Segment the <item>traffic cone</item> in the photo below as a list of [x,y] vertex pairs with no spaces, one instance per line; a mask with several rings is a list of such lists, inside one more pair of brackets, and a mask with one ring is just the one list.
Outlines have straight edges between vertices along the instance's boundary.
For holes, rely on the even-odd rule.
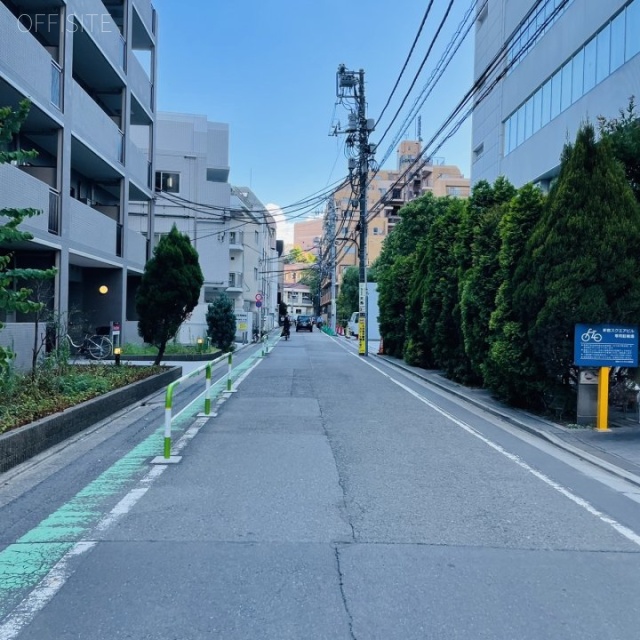
[[378,355],[384,355],[384,351],[383,340],[382,336],[380,337],[379,348],[377,354]]

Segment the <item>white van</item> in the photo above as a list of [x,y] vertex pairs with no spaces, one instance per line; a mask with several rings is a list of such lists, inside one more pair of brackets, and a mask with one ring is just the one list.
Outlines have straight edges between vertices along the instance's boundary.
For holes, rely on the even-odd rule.
[[348,322],[348,327],[350,335],[358,337],[359,332],[359,312],[353,312]]

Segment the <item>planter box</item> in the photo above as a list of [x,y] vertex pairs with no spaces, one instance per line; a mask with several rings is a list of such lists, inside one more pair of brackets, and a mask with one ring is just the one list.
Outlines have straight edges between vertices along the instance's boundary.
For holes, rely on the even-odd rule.
[[32,423],[10,431],[0,436],[0,473],[15,466],[106,418],[120,410],[139,401],[165,387],[182,375],[182,367],[174,367],[163,372],[122,388],[118,389]]

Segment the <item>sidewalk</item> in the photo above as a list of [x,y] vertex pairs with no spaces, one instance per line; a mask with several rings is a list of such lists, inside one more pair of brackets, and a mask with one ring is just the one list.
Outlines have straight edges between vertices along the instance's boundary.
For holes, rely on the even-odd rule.
[[424,380],[430,384],[466,400],[476,406],[559,447],[628,481],[640,486],[640,425],[636,410],[625,413],[618,409],[610,408],[609,419],[609,430],[601,431],[591,428],[569,428],[522,410],[512,408],[497,400],[485,389],[466,387],[448,379],[438,371],[422,369],[408,365],[401,360],[388,356],[383,356],[383,360]]

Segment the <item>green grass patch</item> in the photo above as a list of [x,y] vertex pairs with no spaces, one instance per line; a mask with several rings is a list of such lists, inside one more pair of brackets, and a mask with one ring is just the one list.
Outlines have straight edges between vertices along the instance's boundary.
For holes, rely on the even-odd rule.
[[[165,350],[165,355],[188,355],[211,354],[220,353],[220,350],[214,347],[208,347],[204,345],[189,345],[168,343]],[[125,357],[128,355],[133,356],[150,356],[154,357],[158,354],[158,350],[155,346],[144,344],[145,345],[125,343],[122,347],[122,356]]]

